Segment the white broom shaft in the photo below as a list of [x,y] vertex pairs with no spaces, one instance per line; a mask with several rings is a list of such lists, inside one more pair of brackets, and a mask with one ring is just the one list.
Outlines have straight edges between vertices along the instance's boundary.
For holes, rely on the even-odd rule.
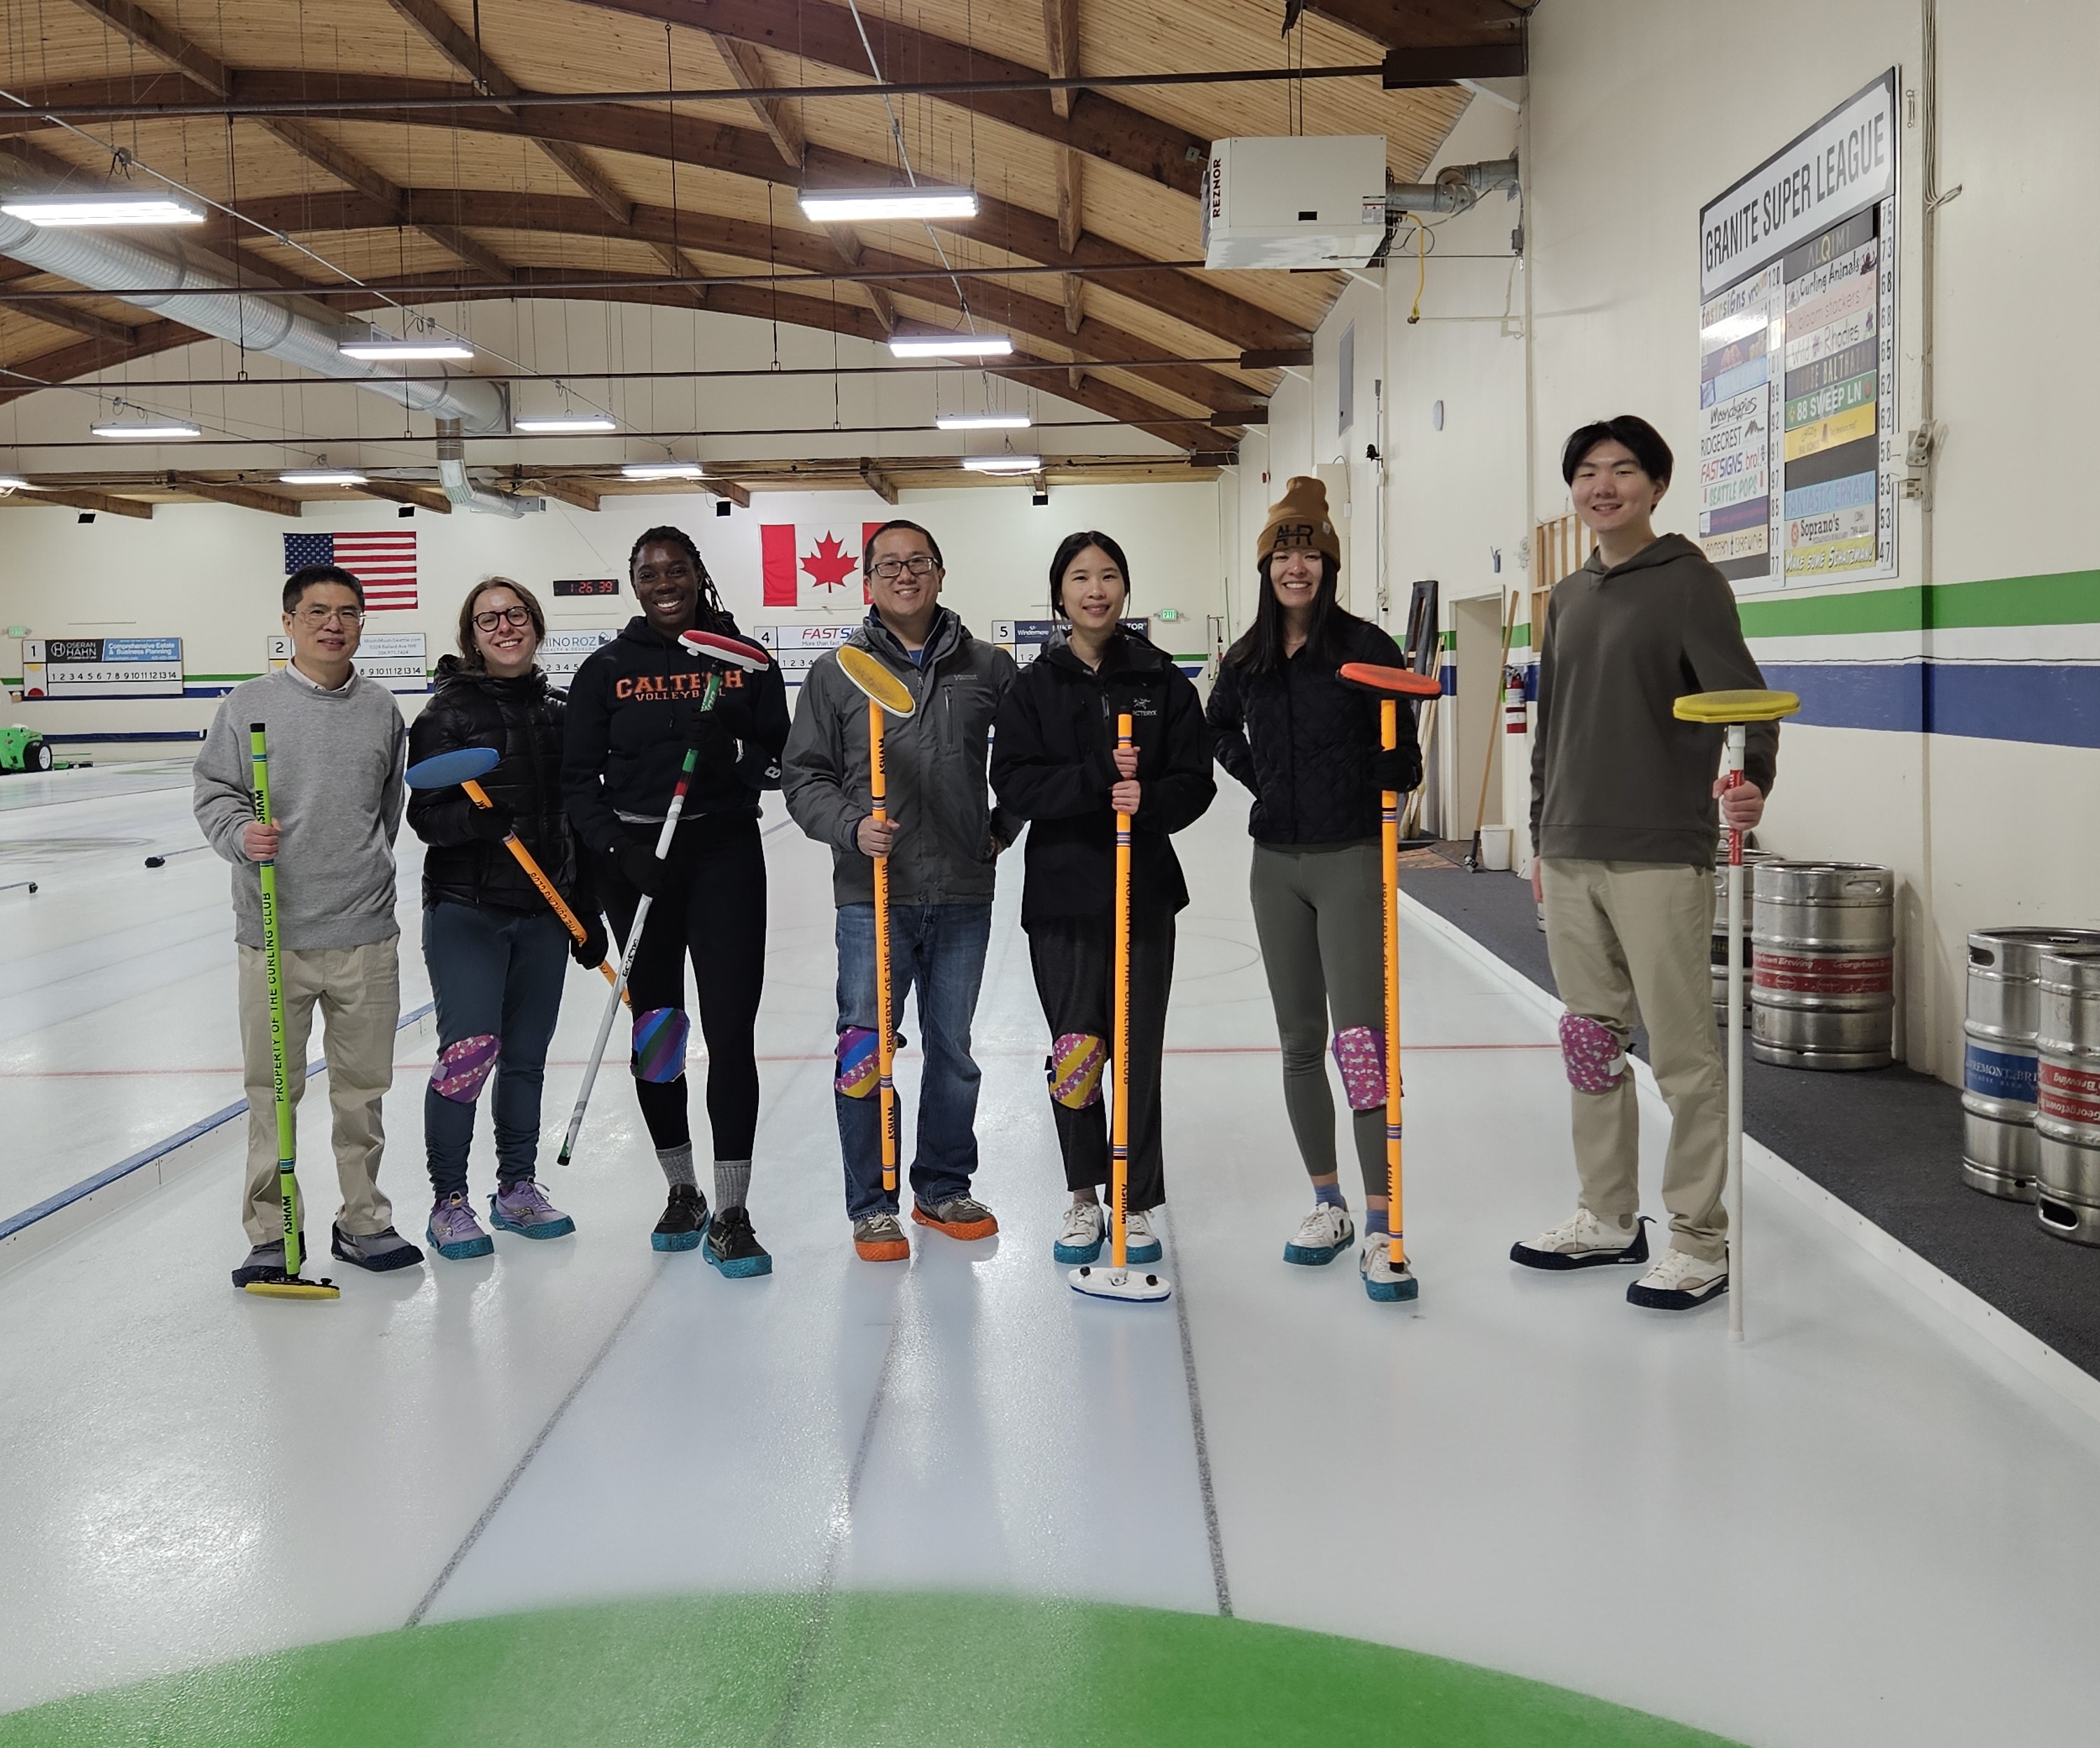
[[[1727,891],[1729,926],[1727,1172],[1729,1229],[1729,1333],[1732,1341],[1744,1337],[1743,1262],[1745,1247],[1743,1159],[1742,1070],[1743,1066],[1744,942],[1742,832],[1732,828],[1728,833],[1729,860]],[[1741,725],[1731,725],[1727,731],[1723,791],[1742,783],[1747,730]]]

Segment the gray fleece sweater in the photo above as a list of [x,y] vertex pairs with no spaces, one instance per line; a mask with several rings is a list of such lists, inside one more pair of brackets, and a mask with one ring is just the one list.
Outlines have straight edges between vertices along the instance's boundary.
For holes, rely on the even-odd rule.
[[[1538,672],[1529,823],[1537,853],[1544,857],[1712,866],[1718,834],[1718,806],[1711,792],[1723,750],[1723,730],[1675,720],[1672,708],[1677,696],[1707,691],[1764,688],[1764,680],[1745,643],[1730,585],[1688,538],[1669,533],[1617,567],[1606,567],[1600,550],[1552,591]],[[1745,778],[1769,794],[1776,775],[1778,724],[1752,725],[1746,745]]]
[[232,867],[236,941],[250,947],[262,946],[259,873],[241,850],[241,833],[254,818],[249,727],[265,725],[272,816],[283,830],[276,864],[280,943],[290,950],[321,950],[365,945],[395,936],[396,875],[393,850],[404,813],[406,726],[391,694],[377,682],[356,675],[336,691],[324,691],[287,669],[238,685],[222,702],[193,770],[193,812],[208,843]]

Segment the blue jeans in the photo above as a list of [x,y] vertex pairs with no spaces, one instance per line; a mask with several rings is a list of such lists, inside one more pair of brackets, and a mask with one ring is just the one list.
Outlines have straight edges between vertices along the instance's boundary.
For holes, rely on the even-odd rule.
[[[439,1051],[462,1039],[493,1034],[500,1039],[492,1103],[499,1186],[534,1177],[545,1057],[557,1020],[567,961],[568,933],[551,912],[527,914],[440,902],[423,912],[423,947],[434,989]],[[437,1199],[465,1190],[476,1103],[459,1103],[426,1087],[425,1124],[429,1171]]]
[[[971,1056],[971,1030],[989,942],[991,909],[990,903],[890,907],[890,939],[893,1025],[901,1020],[905,997],[916,985],[919,1028],[924,1058],[915,1157],[907,1176],[919,1204],[931,1207],[968,1193],[978,1159],[973,1125],[982,1073]],[[882,1190],[880,1094],[852,1098],[835,1090],[849,1216],[854,1220],[898,1209],[898,1197]],[[870,904],[840,907],[836,919],[838,1030],[878,1027],[874,907]]]

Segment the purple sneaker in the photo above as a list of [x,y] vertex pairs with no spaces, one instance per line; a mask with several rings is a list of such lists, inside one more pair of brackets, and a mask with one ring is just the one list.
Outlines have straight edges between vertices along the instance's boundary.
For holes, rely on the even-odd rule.
[[482,1229],[464,1194],[457,1192],[434,1204],[426,1229],[426,1240],[443,1257],[451,1260],[467,1260],[491,1255],[494,1248],[492,1238]]
[[534,1181],[526,1178],[501,1187],[490,1200],[492,1222],[497,1229],[514,1232],[532,1239],[549,1239],[571,1234],[576,1230],[573,1219],[554,1207]]

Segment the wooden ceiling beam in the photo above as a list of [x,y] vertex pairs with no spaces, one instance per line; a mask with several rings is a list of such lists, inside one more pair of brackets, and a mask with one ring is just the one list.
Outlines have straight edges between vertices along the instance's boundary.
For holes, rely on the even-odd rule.
[[894,507],[900,501],[898,490],[872,458],[862,457],[859,461],[858,470],[862,479],[872,492],[886,503]]
[[90,490],[35,488],[26,491],[16,491],[0,499],[0,505],[60,506],[95,514],[108,513],[139,519],[151,519],[154,507],[151,503]]
[[443,514],[450,514],[453,507],[449,499],[439,490],[406,482],[373,479],[346,489],[355,494],[413,506]]
[[735,479],[708,475],[703,480],[703,488],[717,497],[723,498],[740,508],[750,508],[751,492],[743,484]]
[[9,360],[9,376],[0,380],[0,405],[39,391],[46,386],[62,383],[208,338],[199,331],[174,322],[157,318],[130,330],[131,338],[122,344],[101,340],[85,340],[29,358]]
[[1302,14],[1312,14],[1350,29],[1388,49],[1464,45],[1505,44],[1521,41],[1521,26],[1537,1],[1518,4],[1516,0],[1287,0],[1283,27],[1287,34]]
[[[761,128],[789,167],[800,170],[807,143],[801,121],[781,99],[752,98],[749,104]],[[736,85],[746,90],[762,89],[777,83],[769,74],[757,49],[743,39],[716,30],[708,33]]]
[[[1120,101],[1090,90],[1072,93],[1069,115],[1060,115],[1047,91],[973,93],[958,104],[977,114],[1055,141],[1192,196],[1198,192],[1210,142]],[[771,0],[585,0],[601,9],[735,38],[859,77],[870,74],[869,60],[852,11],[832,0],[800,0],[791,8]],[[885,19],[870,33],[886,77],[907,68],[914,79],[935,81],[1041,77],[1041,70],[987,54],[983,48]]]
[[[1050,76],[1057,78],[1079,77],[1079,30],[1077,0],[1042,0],[1047,51],[1046,68]],[[1048,94],[1052,112],[1061,118],[1070,118],[1073,92],[1059,89]]]
[[80,335],[127,346],[134,331],[133,326],[95,315],[65,299],[55,298],[17,303],[13,307],[17,311],[51,325],[63,328]]
[[600,493],[595,483],[562,476],[534,476],[527,475],[519,478],[518,483],[529,490],[534,490],[579,510],[596,513],[600,508]]
[[198,497],[256,511],[298,519],[302,513],[302,500],[241,483],[211,480],[192,473],[171,471],[164,475],[168,488]]

